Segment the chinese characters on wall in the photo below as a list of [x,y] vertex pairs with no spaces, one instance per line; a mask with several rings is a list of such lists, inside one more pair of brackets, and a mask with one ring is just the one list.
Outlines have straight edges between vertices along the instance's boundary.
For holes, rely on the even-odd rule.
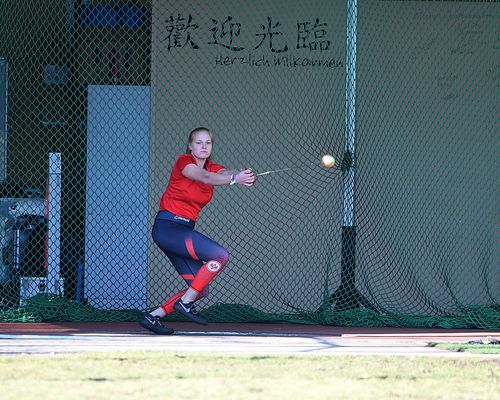
[[212,19],[209,29],[205,32],[191,15],[169,15],[164,21],[164,40],[168,52],[172,53],[184,49],[198,50],[206,46],[218,47],[222,52],[215,56],[215,66],[229,66],[239,64],[255,67],[286,67],[290,68],[307,67],[336,68],[343,67],[343,61],[327,55],[332,43],[328,35],[328,25],[319,18],[311,20],[303,20],[296,22],[294,37],[289,37],[285,34],[281,22],[268,16],[255,30],[249,37],[253,38],[252,43],[243,42],[243,31],[246,27],[240,22],[229,16],[222,20]]

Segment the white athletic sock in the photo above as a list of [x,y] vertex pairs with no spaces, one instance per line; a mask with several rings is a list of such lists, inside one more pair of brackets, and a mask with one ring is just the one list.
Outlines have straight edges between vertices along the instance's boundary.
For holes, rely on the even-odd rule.
[[189,287],[184,295],[182,296],[181,301],[185,304],[190,303],[195,301],[199,294],[199,292],[194,289],[190,287]]
[[160,307],[155,310],[151,312],[150,311],[150,315],[155,316],[159,316],[161,318],[165,316],[166,314],[166,312]]

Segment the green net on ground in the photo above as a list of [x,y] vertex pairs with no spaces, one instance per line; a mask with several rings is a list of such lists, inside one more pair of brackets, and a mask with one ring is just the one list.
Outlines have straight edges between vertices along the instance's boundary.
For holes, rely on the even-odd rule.
[[[198,220],[196,229],[228,248],[231,261],[210,286],[210,295],[199,302],[199,310],[211,322],[289,322],[353,326],[394,326],[499,329],[500,300],[498,191],[499,39],[500,5],[495,2],[330,0],[294,1],[80,0],[0,1],[0,245],[0,321],[134,321],[186,285],[151,239],[152,224],[173,163],[186,148],[188,132],[201,125],[210,128],[216,136],[213,159],[230,168],[250,167],[261,174],[255,187],[221,186]],[[336,158],[334,168],[325,168],[320,160],[326,153]],[[182,320],[175,312],[165,320]]]

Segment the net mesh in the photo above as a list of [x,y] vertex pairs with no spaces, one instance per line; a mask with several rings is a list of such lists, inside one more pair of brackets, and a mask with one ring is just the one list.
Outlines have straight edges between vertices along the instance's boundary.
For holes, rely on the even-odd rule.
[[[0,152],[1,204],[0,321],[132,321],[184,288],[184,283],[150,237],[152,224],[173,163],[185,151],[188,133],[197,126],[208,126],[216,135],[213,159],[229,168],[250,167],[262,174],[254,187],[217,186],[213,201],[203,210],[196,229],[228,248],[229,266],[212,282],[209,296],[200,301],[199,310],[211,322],[290,322],[353,326],[466,327],[500,329],[498,249],[499,4],[495,2],[324,0],[197,1],[145,0],[20,0],[0,2]],[[319,159],[329,153],[337,160],[333,168],[324,168]],[[165,319],[182,320],[176,313]]]

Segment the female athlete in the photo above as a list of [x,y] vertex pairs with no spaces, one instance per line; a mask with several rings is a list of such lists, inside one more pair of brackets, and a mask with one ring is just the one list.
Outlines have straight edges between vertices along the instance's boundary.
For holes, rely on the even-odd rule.
[[256,176],[250,168],[239,170],[229,170],[222,166],[211,161],[211,155],[215,136],[207,129],[202,127],[194,129],[189,135],[187,152],[179,156],[173,167],[167,187],[161,197],[159,209],[154,222],[152,233],[154,241],[166,255],[187,285],[186,289],[174,294],[157,309],[145,315],[139,322],[142,327],[157,334],[172,334],[175,330],[162,324],[161,318],[175,311],[197,323],[206,325],[207,321],[195,311],[194,302],[205,296],[209,284],[228,262],[229,255],[226,249],[214,241],[195,230],[195,224],[200,212],[212,199],[215,186],[240,184],[246,186],[253,186]]

